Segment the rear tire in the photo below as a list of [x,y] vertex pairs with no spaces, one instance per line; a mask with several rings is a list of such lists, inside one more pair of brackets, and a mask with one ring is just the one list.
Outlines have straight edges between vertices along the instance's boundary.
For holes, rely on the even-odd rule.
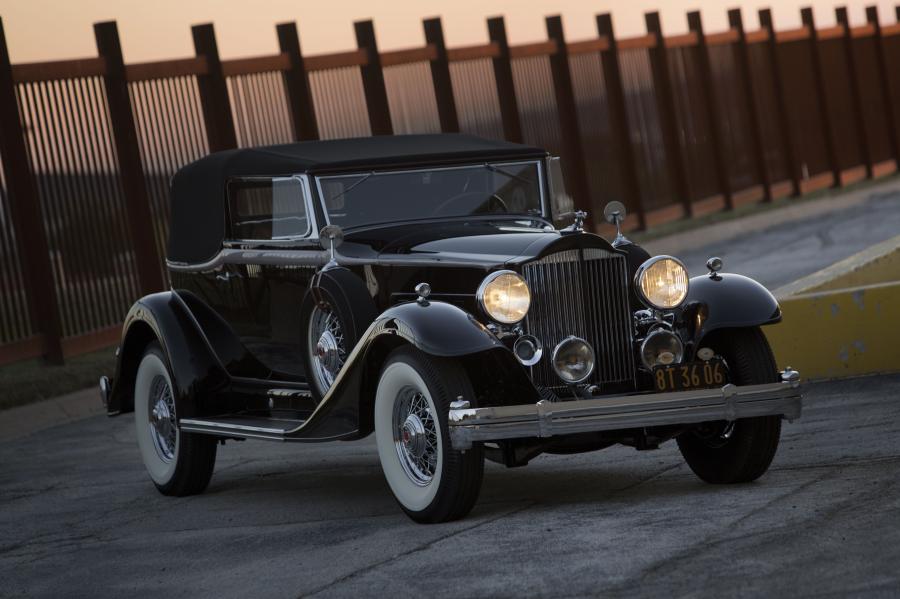
[[412,347],[402,347],[391,353],[381,372],[376,393],[374,420],[377,447],[384,474],[394,496],[406,514],[416,522],[433,523],[452,521],[466,516],[477,501],[483,476],[484,460],[483,447],[479,444],[464,452],[453,450],[450,440],[447,420],[451,402],[460,395],[474,406],[474,395],[468,376],[458,363],[451,360],[433,358]]
[[154,342],[147,347],[139,365],[135,379],[134,410],[137,440],[144,464],[156,488],[164,495],[183,496],[200,493],[207,487],[213,473],[217,449],[216,439],[206,435],[181,432],[178,428],[175,398],[176,392],[167,359],[158,342]]
[[[740,483],[754,481],[767,471],[776,453],[780,438],[781,416],[765,416],[738,420],[733,422],[712,422],[681,434],[677,439],[678,446],[689,467],[701,479],[708,483],[719,484]],[[710,347],[727,361],[732,384],[743,385],[778,382],[777,367],[766,337],[758,327],[744,329],[727,329],[714,332],[701,344],[705,347]]]

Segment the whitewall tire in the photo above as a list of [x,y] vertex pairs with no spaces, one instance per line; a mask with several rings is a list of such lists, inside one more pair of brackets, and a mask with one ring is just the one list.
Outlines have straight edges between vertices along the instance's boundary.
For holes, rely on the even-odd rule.
[[451,449],[447,426],[447,416],[450,401],[460,395],[474,403],[474,395],[464,370],[455,362],[432,358],[411,347],[402,347],[390,355],[379,377],[374,408],[374,424],[378,454],[387,483],[400,506],[414,520],[425,523],[449,521],[462,517],[470,511],[477,499],[483,473],[483,448],[476,446],[464,453]]
[[151,479],[162,494],[181,496],[202,492],[208,484],[214,467],[216,452],[216,440],[208,436],[179,432],[176,408],[176,391],[166,357],[158,343],[154,342],[148,346],[139,364],[135,378],[134,399],[134,412],[136,436],[142,460]]

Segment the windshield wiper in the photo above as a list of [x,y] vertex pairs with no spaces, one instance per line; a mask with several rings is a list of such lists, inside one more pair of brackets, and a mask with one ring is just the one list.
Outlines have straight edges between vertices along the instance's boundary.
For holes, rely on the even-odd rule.
[[485,163],[484,167],[493,172],[499,173],[509,178],[517,180],[525,183],[530,185],[534,185],[534,182],[519,175],[512,173],[501,168],[493,164]]
[[370,171],[358,181],[354,183],[342,191],[338,194],[329,198],[329,201],[333,201],[343,196],[360,185],[374,175],[374,171]]

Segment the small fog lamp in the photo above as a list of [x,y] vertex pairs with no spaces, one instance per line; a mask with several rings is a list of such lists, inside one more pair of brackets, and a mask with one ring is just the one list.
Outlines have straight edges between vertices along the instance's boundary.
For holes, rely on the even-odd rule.
[[642,362],[649,369],[658,366],[667,366],[673,364],[680,363],[683,358],[683,345],[678,336],[668,330],[658,329],[649,335],[643,342],[640,349]]
[[553,367],[557,375],[568,384],[574,384],[586,380],[594,370],[595,362],[595,356],[592,347],[584,340],[578,337],[570,336],[559,343],[553,351],[552,360]]

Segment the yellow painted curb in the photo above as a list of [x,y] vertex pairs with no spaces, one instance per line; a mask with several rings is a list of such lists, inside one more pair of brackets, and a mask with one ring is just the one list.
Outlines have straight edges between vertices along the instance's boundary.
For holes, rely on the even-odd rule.
[[835,290],[900,280],[900,235],[899,235],[875,245],[819,271],[778,289],[773,293],[780,299],[796,295],[829,290]]
[[803,294],[781,299],[784,322],[764,328],[780,368],[790,366],[798,370],[804,378],[820,379],[900,370],[900,281],[837,290]]

